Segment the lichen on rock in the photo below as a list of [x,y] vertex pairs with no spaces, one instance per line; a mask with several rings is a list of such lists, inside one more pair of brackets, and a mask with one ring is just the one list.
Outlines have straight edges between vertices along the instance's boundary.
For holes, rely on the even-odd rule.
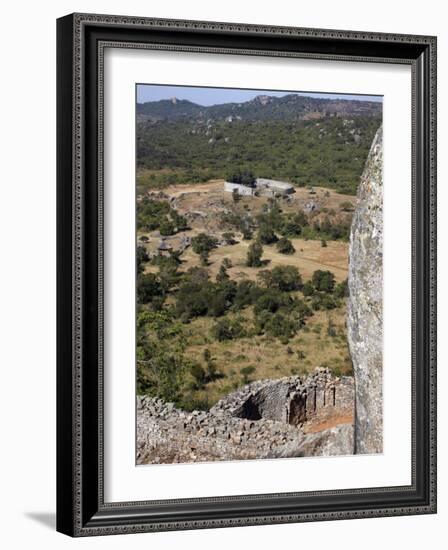
[[351,228],[349,255],[349,270],[348,281],[349,293],[347,327],[350,352],[354,370],[355,384],[355,452],[359,454],[381,453],[383,448],[383,305],[383,180],[382,169],[383,163],[382,126],[376,134],[369,153],[358,190],[356,207]]

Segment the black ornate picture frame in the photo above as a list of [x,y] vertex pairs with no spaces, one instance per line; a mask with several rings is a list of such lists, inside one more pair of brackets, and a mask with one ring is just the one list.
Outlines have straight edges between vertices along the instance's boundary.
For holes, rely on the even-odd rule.
[[[82,536],[342,519],[436,513],[436,37],[221,23],[154,19],[104,15],[72,14],[57,21],[57,148],[58,314],[57,427],[57,530],[71,536]],[[408,486],[252,495],[223,496],[156,501],[148,493],[146,501],[110,503],[104,501],[103,459],[103,156],[103,55],[107,45],[125,48],[149,47],[161,50],[242,54],[332,60],[407,64],[412,70],[412,298],[412,483]]]

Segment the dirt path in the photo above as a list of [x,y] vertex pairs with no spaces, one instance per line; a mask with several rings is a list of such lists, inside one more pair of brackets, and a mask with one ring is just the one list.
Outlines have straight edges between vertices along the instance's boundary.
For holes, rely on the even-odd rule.
[[315,424],[311,420],[311,423],[304,430],[305,433],[315,433],[343,424],[353,424],[354,418],[352,414],[346,415],[340,415],[328,418],[320,422]]

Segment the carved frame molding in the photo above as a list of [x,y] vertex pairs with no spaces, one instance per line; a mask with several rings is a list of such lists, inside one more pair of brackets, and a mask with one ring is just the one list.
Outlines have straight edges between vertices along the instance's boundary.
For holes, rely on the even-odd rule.
[[[84,536],[153,531],[376,517],[436,513],[436,37],[423,36],[253,25],[86,14],[74,14],[58,20],[58,405],[58,477],[57,530],[72,536]],[[285,57],[410,64],[412,68],[412,184],[413,188],[412,215],[412,313],[413,346],[412,369],[412,482],[411,486],[365,489],[155,501],[104,503],[103,478],[103,371],[102,367],[103,339],[103,206],[103,60],[106,47]]]

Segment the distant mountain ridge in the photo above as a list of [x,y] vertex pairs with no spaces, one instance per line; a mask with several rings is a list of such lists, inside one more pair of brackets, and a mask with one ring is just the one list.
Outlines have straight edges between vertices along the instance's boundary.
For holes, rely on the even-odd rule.
[[253,121],[276,120],[302,120],[332,116],[346,117],[351,116],[377,116],[381,114],[382,106],[381,102],[353,100],[317,98],[295,94],[289,94],[282,97],[276,97],[265,95],[260,95],[249,101],[237,103],[229,103],[207,106],[203,106],[190,101],[174,98],[137,104],[137,116],[139,121],[176,121],[194,119],[198,121],[210,119],[217,120],[229,118],[229,121],[238,120]]

